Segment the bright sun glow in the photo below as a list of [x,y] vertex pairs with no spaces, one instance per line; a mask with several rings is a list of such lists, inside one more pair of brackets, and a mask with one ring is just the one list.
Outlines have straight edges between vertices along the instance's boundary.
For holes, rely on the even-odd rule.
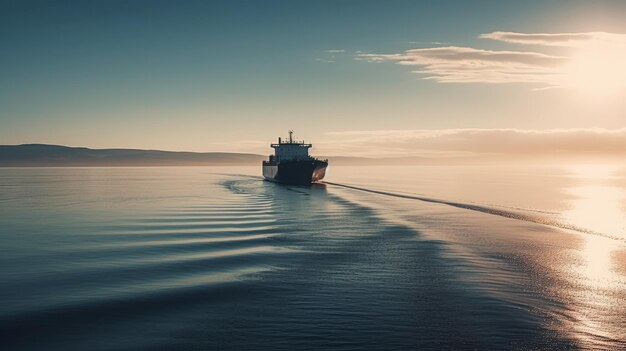
[[602,100],[626,95],[626,43],[616,41],[596,39],[588,42],[579,48],[569,63],[564,67],[564,86],[573,89],[588,98],[594,100]]

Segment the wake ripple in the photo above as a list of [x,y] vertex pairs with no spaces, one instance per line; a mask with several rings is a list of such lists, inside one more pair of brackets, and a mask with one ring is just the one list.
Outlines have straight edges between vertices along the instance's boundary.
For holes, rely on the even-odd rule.
[[[494,207],[476,204],[458,202],[422,196],[401,194],[387,191],[371,189],[362,187],[344,184],[325,181],[325,184],[371,193],[382,195],[391,196],[399,198],[410,199],[431,203],[441,204],[463,209],[513,219],[540,224],[558,228],[576,231],[582,233],[600,236],[619,241],[625,242],[625,239],[604,233],[599,232],[567,223],[562,222],[552,218],[515,211]],[[543,212],[547,214],[552,214],[549,212]],[[524,209],[525,212],[530,212]]]
[[276,219],[273,199],[263,194],[246,193],[232,186],[226,188],[217,184],[211,188],[211,196],[198,203],[143,214],[120,223],[79,228],[76,233],[68,233],[75,241],[38,253],[38,260],[47,260],[47,266],[36,265],[32,262],[23,262],[25,280],[18,277],[8,285],[12,291],[29,291],[27,298],[17,293],[9,294],[16,299],[7,302],[0,320],[0,329],[6,328],[18,334],[32,330],[74,310],[78,313],[96,312],[104,306],[130,306],[147,296],[157,303],[162,296],[165,302],[178,296],[193,296],[200,291],[220,289],[228,285],[230,290],[257,274],[273,269],[282,256],[295,250],[277,245],[276,237],[282,233],[281,225]]

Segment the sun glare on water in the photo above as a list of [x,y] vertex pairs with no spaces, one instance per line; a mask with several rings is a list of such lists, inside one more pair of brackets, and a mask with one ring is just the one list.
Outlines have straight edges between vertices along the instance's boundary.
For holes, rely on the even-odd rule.
[[616,254],[624,250],[623,244],[626,232],[623,204],[626,199],[626,191],[618,186],[613,185],[614,181],[620,179],[619,172],[622,167],[609,165],[582,165],[569,167],[570,176],[576,179],[579,184],[565,190],[571,197],[570,210],[564,213],[565,220],[581,228],[589,228],[605,235],[581,235],[581,244],[575,251],[575,258],[565,272],[565,276],[569,277],[572,289],[569,299],[570,312],[568,320],[575,335],[583,349],[618,349],[610,342],[622,339],[624,334],[619,322],[623,312],[620,308],[623,298],[618,292],[623,290],[626,279],[620,272],[623,266]]

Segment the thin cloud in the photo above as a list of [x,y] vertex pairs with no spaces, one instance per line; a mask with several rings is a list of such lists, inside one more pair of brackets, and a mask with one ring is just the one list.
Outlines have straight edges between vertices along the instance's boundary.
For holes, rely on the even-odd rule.
[[602,32],[567,33],[524,33],[498,31],[490,33],[480,34],[479,38],[490,39],[510,43],[530,45],[557,46],[573,47],[583,45],[590,41],[619,42],[626,43],[626,35]]
[[[493,50],[456,46],[445,46],[413,49],[398,53],[357,53],[355,60],[379,63],[390,62],[407,66],[418,66],[412,72],[420,75],[422,79],[435,81],[441,83],[484,83],[491,84],[514,83],[529,83],[535,85],[534,91],[571,86],[573,84],[566,78],[572,74],[568,69],[568,64],[573,61],[571,56],[549,54],[533,51]],[[479,35],[480,38],[496,40],[507,43],[559,47],[574,47],[591,51],[599,51],[609,55],[618,55],[612,59],[620,60],[624,54],[626,45],[626,35],[601,32],[573,33],[522,33],[498,31]],[[593,67],[584,67],[588,70],[593,70]]]
[[565,62],[565,58],[533,52],[513,51],[497,51],[477,49],[466,47],[448,46],[408,50],[401,54],[359,54],[358,58],[372,62],[378,62],[391,61],[401,65],[422,67],[412,72],[425,75],[423,79],[432,80],[443,83],[539,83],[546,85],[556,85],[555,67]]
[[511,129],[451,129],[429,130],[389,130],[333,132],[325,134],[326,139],[315,144],[321,149],[336,148],[341,154],[365,156],[437,156],[441,155],[463,157],[470,155],[481,156],[581,156],[589,155],[626,156],[626,128],[618,129],[585,128],[583,129],[559,129],[537,130]]
[[329,58],[331,59],[319,58],[315,58],[315,61],[326,63],[335,63],[334,57]]
[[331,53],[344,53],[347,51],[343,49],[332,49],[330,50],[326,50],[326,52]]

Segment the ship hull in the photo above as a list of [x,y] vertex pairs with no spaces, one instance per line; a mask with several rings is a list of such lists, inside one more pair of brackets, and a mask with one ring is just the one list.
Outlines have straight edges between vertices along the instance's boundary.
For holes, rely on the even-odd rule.
[[320,181],[324,178],[328,162],[317,160],[301,160],[297,161],[286,161],[275,164],[263,163],[263,175],[266,180],[284,184],[295,185],[308,185],[314,182]]

